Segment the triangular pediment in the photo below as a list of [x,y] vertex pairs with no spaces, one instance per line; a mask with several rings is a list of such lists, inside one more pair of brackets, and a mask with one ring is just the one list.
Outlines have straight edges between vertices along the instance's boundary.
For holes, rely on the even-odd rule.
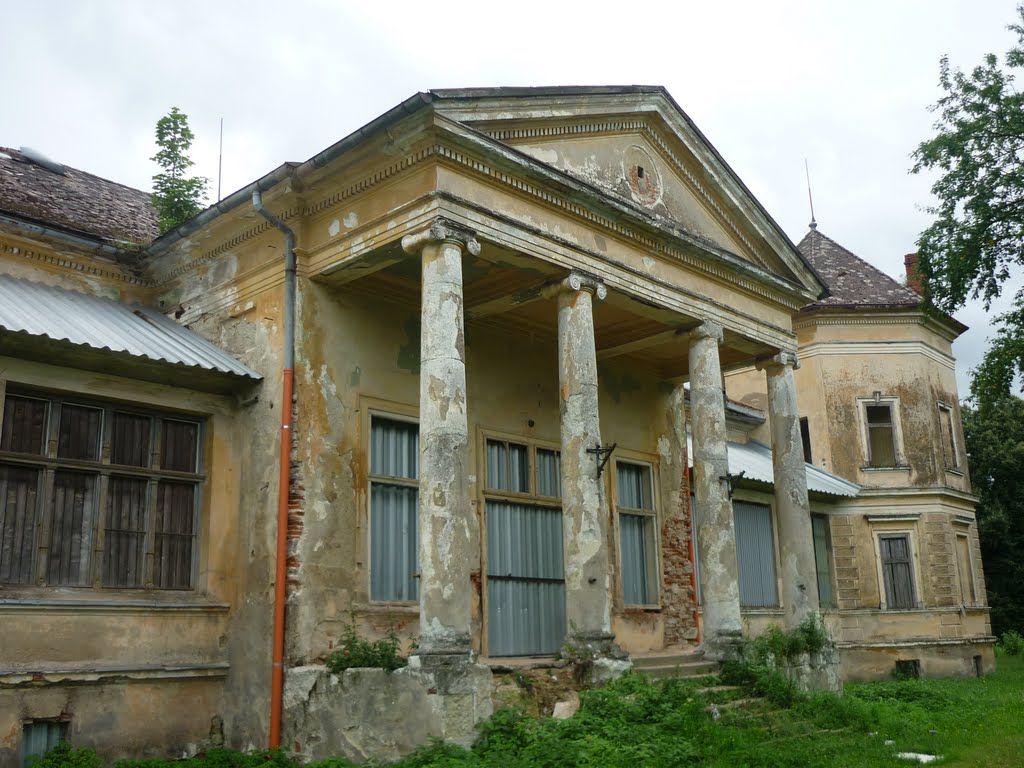
[[633,204],[649,216],[671,223],[754,265],[817,294],[822,286],[799,252],[696,127],[662,89],[649,87],[615,88],[490,89],[434,92],[438,111],[579,180]]

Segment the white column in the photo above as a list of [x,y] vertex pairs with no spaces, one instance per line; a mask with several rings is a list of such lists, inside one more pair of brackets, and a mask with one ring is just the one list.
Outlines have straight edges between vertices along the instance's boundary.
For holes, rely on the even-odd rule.
[[782,600],[784,608],[785,627],[790,630],[818,611],[817,575],[802,441],[800,431],[794,372],[797,362],[795,354],[783,352],[762,365],[766,372],[773,462],[775,510],[781,560]]
[[724,332],[719,324],[707,321],[691,333],[689,353],[691,416],[693,435],[693,487],[697,516],[697,532],[703,617],[703,644],[709,655],[728,655],[730,643],[741,636],[741,623],[732,501],[729,496],[727,443],[724,398],[719,352]]
[[608,649],[612,644],[610,572],[607,545],[608,505],[598,473],[599,457],[587,450],[602,446],[598,408],[598,381],[592,303],[595,296],[600,300],[608,294],[605,286],[598,280],[574,273],[563,282],[558,298],[558,335],[561,441],[561,471],[567,628],[574,641],[588,644],[600,650]]
[[477,255],[481,247],[472,235],[440,220],[425,232],[404,237],[401,245],[408,253],[421,255],[422,267],[419,470],[420,654],[468,654],[471,650],[471,612],[473,589],[470,578],[471,545],[474,522],[469,490],[468,441],[462,264],[463,249]]

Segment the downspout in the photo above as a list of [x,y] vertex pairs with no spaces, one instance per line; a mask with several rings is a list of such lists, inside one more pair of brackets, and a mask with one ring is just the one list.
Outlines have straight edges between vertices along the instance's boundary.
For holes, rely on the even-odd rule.
[[279,482],[273,624],[272,671],[270,713],[269,748],[281,746],[283,692],[285,609],[286,599],[288,506],[291,477],[292,411],[294,376],[294,360],[296,273],[295,238],[293,231],[263,206],[260,191],[256,189],[251,197],[255,210],[286,236],[285,259],[284,341],[282,383]]

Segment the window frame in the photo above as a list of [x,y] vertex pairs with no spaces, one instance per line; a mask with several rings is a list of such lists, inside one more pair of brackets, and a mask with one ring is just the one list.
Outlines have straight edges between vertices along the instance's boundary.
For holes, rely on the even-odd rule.
[[[785,609],[781,579],[781,556],[777,517],[773,496],[759,494],[754,492],[737,491],[731,500],[733,516],[733,534],[735,539],[737,527],[735,507],[737,503],[766,508],[768,510],[771,529],[771,556],[774,573],[774,585],[775,603],[771,605],[744,605],[742,596],[739,596],[741,612],[778,612]],[[738,595],[740,587],[739,566],[737,561],[737,589]]]
[[[617,582],[616,587],[624,608],[634,610],[660,611],[662,607],[662,587],[663,575],[662,571],[659,514],[659,493],[657,463],[648,456],[626,450],[617,450],[613,457],[613,465],[609,481],[611,486],[609,495],[614,511],[614,533]],[[621,517],[622,513],[649,519],[651,543],[651,561],[647,563],[648,584],[655,600],[645,603],[626,603],[626,590],[623,581],[622,532]],[[620,504],[618,471],[619,463],[645,468],[648,477],[651,508],[649,510],[626,507]]]
[[[871,397],[857,397],[857,404],[861,422],[860,437],[865,461],[861,467],[862,471],[878,471],[909,470],[906,462],[900,412],[900,398],[896,396],[884,396],[877,390]],[[890,427],[892,431],[893,454],[895,463],[891,465],[876,465],[872,463],[871,447],[871,425],[868,418],[868,408],[873,406],[888,406],[890,414]]]
[[836,609],[838,605],[836,586],[836,580],[834,574],[834,557],[831,527],[831,516],[827,513],[812,508],[811,512],[812,526],[812,545],[814,541],[814,523],[815,519],[823,521],[824,529],[825,560],[824,569],[827,573],[829,584],[829,599],[826,605],[821,596],[821,586],[820,573],[823,569],[817,559],[818,555],[816,544],[814,547],[815,553],[817,582],[819,610],[823,612]]
[[[963,463],[961,459],[961,446],[957,436],[956,423],[957,423],[956,412],[951,404],[939,400],[936,404],[939,417],[939,434],[942,447],[943,464],[945,471],[963,474]],[[947,434],[944,434],[944,423],[948,431],[948,444],[946,439]],[[948,418],[948,422],[943,421]]]
[[372,579],[372,568],[374,547],[373,538],[373,483],[411,488],[417,490],[417,519],[418,517],[420,478],[420,468],[417,462],[416,478],[402,478],[374,473],[372,465],[372,444],[374,419],[378,419],[415,425],[417,429],[417,451],[418,451],[420,421],[413,408],[395,410],[385,407],[368,407],[366,423],[366,551],[366,597],[368,605],[402,607],[417,606],[419,602],[419,583],[420,573],[418,536],[415,543],[416,561],[416,596],[410,600],[378,599],[373,598]]
[[[133,402],[0,382],[0,430],[3,426],[6,404],[12,397],[46,402],[40,453],[0,450],[0,465],[39,472],[33,513],[31,556],[28,582],[0,581],[0,590],[53,589],[89,590],[117,594],[143,591],[149,593],[194,593],[200,590],[200,564],[204,544],[202,535],[208,479],[207,462],[208,416],[203,414]],[[145,480],[141,574],[136,583],[122,586],[106,583],[107,535],[112,511],[110,487],[112,478]],[[94,479],[88,506],[83,512],[79,583],[53,583],[48,575],[53,534],[55,481],[58,473],[75,473]],[[186,586],[162,586],[157,583],[158,490],[165,484],[191,485],[191,542]],[[99,410],[100,415],[95,458],[75,458],[60,456],[61,422],[67,406]],[[114,463],[113,427],[117,413],[149,419],[148,452],[145,466]],[[166,469],[162,467],[163,427],[168,420],[195,425],[194,471]]]
[[[961,604],[966,607],[973,607],[980,604],[978,582],[973,553],[973,539],[969,526],[960,530],[954,530],[954,544],[956,548],[956,560],[960,590]],[[967,562],[963,563],[960,556],[960,547],[962,541],[965,545],[965,550]],[[965,585],[969,590],[970,601],[963,601]],[[964,583],[964,569],[965,565],[967,569],[967,584]]]
[[[920,588],[921,583],[922,585],[916,531],[913,527],[884,525],[873,527],[872,535],[874,544],[876,564],[876,574],[879,598],[879,610],[886,611],[905,611],[921,609],[923,606]],[[885,565],[883,561],[881,540],[885,538],[901,538],[906,538],[909,551],[910,574],[912,599],[913,605],[906,607],[892,607],[885,587],[884,570]]]
[[[562,445],[550,440],[486,428],[478,425],[476,431],[477,462],[476,492],[480,536],[481,612],[482,621],[481,644],[483,656],[490,653],[490,574],[487,508],[488,502],[501,502],[556,510],[561,514],[563,509],[560,464],[557,496],[542,495],[539,491],[537,452],[543,450],[552,452],[560,457]],[[528,491],[518,491],[491,487],[488,472],[488,445],[489,441],[527,446]],[[564,544],[563,540],[563,570],[564,566]]]

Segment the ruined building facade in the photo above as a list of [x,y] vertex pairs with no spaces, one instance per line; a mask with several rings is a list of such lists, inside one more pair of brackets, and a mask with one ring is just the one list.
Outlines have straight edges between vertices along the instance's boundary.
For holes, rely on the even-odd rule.
[[[419,645],[414,677],[440,727],[487,712],[487,660],[555,654],[568,638],[611,658],[701,647],[712,657],[772,622],[791,627],[822,611],[848,679],[887,675],[895,663],[917,662],[923,674],[985,672],[993,659],[950,350],[960,325],[920,314],[915,294],[876,274],[880,294],[846,296],[848,270],[871,268],[814,230],[795,246],[663,88],[441,90],[419,94],[302,164],[285,164],[160,238],[145,194],[11,150],[0,153],[0,732],[0,765],[17,765],[26,750],[63,735],[112,755],[181,752],[212,742],[244,747],[268,741],[278,505],[286,507],[285,687],[301,694],[295,670],[322,663],[349,622],[371,636],[393,627]],[[286,237],[273,220],[295,238],[294,398],[283,403],[287,356]],[[280,434],[290,415],[289,460],[281,473]]]

